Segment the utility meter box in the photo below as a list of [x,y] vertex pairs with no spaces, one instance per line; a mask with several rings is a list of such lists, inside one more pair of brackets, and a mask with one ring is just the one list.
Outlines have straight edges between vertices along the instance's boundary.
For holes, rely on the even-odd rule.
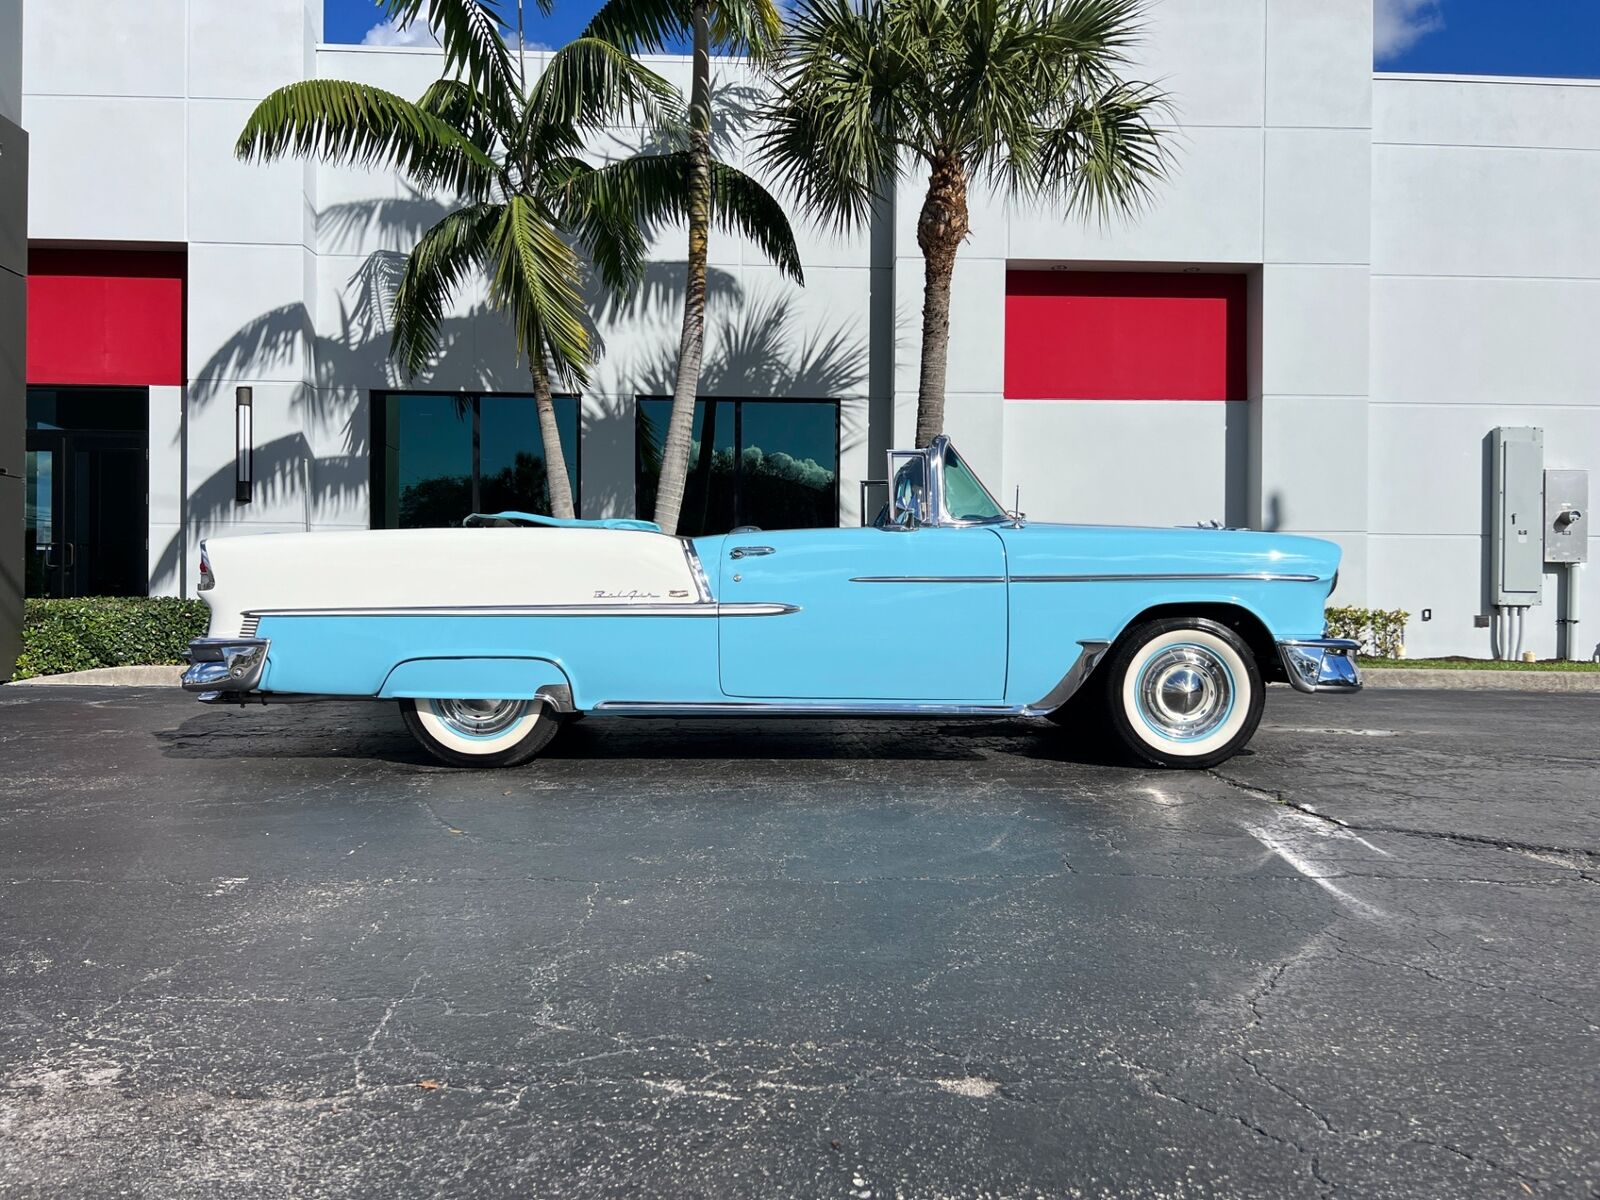
[[1550,470],[1545,472],[1544,501],[1544,561],[1551,564],[1582,563],[1587,562],[1588,525],[1588,472],[1581,470]]
[[1492,492],[1491,562],[1493,603],[1498,606],[1527,606],[1540,604],[1544,560],[1543,431],[1532,427],[1498,427],[1491,432]]

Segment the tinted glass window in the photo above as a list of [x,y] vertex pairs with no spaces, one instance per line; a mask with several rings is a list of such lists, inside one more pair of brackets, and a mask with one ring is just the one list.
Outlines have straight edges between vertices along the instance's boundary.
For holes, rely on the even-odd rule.
[[148,425],[148,389],[100,388],[67,389],[43,387],[28,387],[26,397],[27,423],[29,429],[45,429],[145,431]]
[[[385,393],[374,396],[374,431],[372,525],[378,528],[456,527],[471,512],[521,511],[550,513],[544,451],[534,397],[524,395]],[[555,397],[554,407],[575,504],[579,488],[578,403],[576,397]]]
[[[723,532],[740,525],[754,525],[766,529],[832,527],[838,524],[838,404],[830,401],[701,400],[696,405],[684,499],[678,532],[688,537]],[[643,398],[638,401],[636,439],[636,493],[639,516],[649,518],[655,509],[661,459],[671,408],[669,398]]]

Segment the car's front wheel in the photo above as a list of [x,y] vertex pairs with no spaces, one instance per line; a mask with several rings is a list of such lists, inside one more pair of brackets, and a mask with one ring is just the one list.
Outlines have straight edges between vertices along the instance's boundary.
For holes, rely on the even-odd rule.
[[1102,693],[1110,726],[1130,752],[1142,762],[1165,767],[1202,768],[1221,763],[1242,749],[1256,731],[1264,706],[1265,688],[1252,651],[1231,628],[1203,617],[1151,620],[1129,631],[1103,666]]
[[558,719],[541,700],[408,699],[400,701],[402,716],[409,730],[432,756],[449,765],[480,768],[512,766],[528,761],[547,745],[557,732]]

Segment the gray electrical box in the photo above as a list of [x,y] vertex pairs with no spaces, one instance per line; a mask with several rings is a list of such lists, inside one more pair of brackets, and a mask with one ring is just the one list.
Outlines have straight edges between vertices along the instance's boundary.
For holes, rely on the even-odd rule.
[[1588,472],[1581,470],[1550,470],[1545,472],[1544,497],[1544,561],[1551,564],[1582,563],[1587,561],[1588,525]]
[[1528,606],[1540,603],[1544,559],[1543,430],[1530,427],[1499,427],[1491,432],[1492,482],[1491,562],[1493,603],[1497,605]]

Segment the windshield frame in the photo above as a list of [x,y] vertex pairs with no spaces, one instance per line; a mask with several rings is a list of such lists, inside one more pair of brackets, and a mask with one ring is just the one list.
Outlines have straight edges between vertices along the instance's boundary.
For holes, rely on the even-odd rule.
[[[888,455],[888,479],[890,495],[876,526],[880,528],[905,530],[923,527],[967,527],[996,525],[1017,522],[1019,518],[999,504],[982,480],[955,448],[947,436],[939,434],[928,447],[918,450],[889,450]],[[945,471],[947,456],[953,455],[972,481],[995,508],[997,515],[980,518],[958,518],[951,516],[947,509]],[[909,522],[895,519],[906,512],[895,504],[894,488],[898,470],[912,457],[921,457],[923,461],[923,484],[927,511],[920,519]]]
[[[981,479],[955,448],[947,437],[941,436],[930,446],[930,457],[936,462],[938,473],[937,493],[939,524],[954,526],[987,525],[1009,522],[1013,518],[995,498]],[[995,516],[958,518],[950,515],[947,508],[946,500],[948,493],[945,482],[946,467],[951,456],[955,457],[960,468],[994,508]]]

